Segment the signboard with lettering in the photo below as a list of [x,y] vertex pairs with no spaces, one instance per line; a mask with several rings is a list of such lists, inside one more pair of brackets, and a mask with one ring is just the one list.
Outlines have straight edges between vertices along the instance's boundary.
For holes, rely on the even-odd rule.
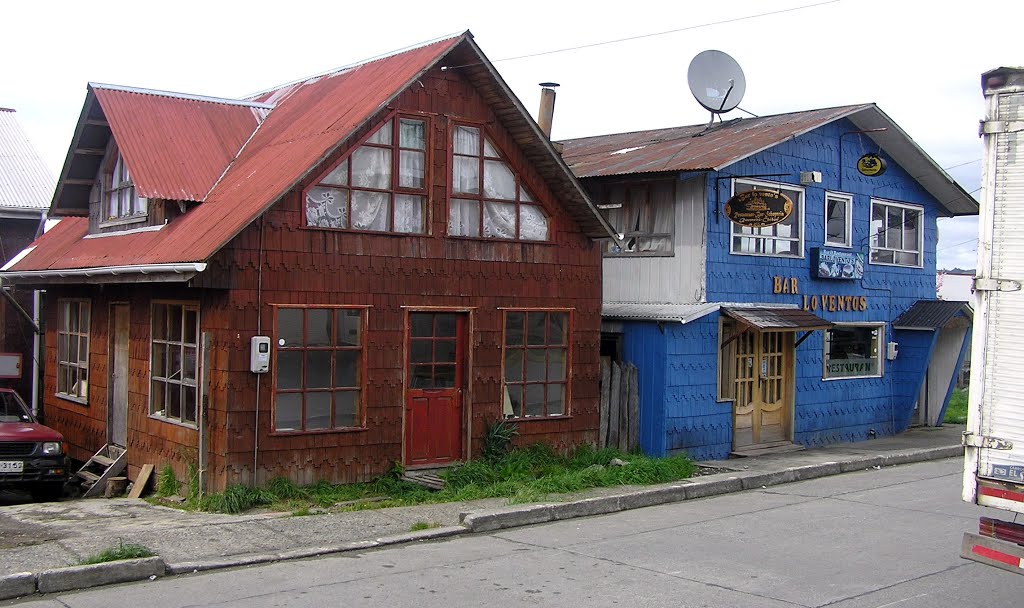
[[771,226],[779,223],[785,220],[792,214],[794,206],[792,201],[782,193],[769,190],[751,190],[736,194],[727,201],[725,207],[725,214],[732,221],[745,227],[760,228]]
[[865,255],[858,252],[821,248],[811,248],[812,268],[812,277],[822,279],[845,279],[849,280],[862,279],[864,275]]

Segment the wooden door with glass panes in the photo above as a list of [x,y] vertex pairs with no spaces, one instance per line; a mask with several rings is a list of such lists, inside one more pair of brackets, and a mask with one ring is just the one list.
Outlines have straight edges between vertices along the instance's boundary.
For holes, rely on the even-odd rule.
[[793,332],[761,332],[749,331],[737,336],[733,364],[735,387],[733,449],[738,450],[790,441],[790,406],[792,399],[790,384],[793,337]]
[[463,442],[462,427],[462,398],[465,381],[465,337],[466,315],[460,312],[410,312],[407,348],[408,373],[405,412],[405,466],[438,466],[462,459]]

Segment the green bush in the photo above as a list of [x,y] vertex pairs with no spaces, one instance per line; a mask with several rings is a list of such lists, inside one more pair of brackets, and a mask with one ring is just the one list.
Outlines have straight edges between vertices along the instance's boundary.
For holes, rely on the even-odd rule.
[[944,419],[944,423],[955,424],[966,424],[967,419],[968,399],[968,391],[961,389],[955,389],[951,395]]
[[119,539],[117,546],[108,548],[94,555],[87,557],[79,562],[80,565],[89,565],[121,560],[151,557],[156,554],[148,548],[142,545],[130,543],[125,543]]

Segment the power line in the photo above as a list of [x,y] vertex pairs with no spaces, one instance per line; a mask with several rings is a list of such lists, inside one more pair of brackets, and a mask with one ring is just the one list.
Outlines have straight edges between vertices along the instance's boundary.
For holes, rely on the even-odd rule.
[[703,28],[748,20],[807,9],[836,3],[842,0],[827,0],[827,1],[806,5],[729,19],[722,20],[670,30],[593,43],[547,51],[493,60],[492,63],[517,60],[542,56],[625,42],[693,30]]
[[941,247],[936,249],[936,252],[954,248],[964,245],[968,243],[976,242],[979,238],[975,237],[974,238],[952,245]]

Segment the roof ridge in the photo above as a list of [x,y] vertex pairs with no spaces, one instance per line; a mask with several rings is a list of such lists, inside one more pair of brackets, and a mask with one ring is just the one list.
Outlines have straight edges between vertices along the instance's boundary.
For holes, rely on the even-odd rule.
[[99,89],[165,97],[227,105],[233,105],[263,109],[274,109],[272,104],[256,102],[246,99],[238,99],[209,96],[137,87],[91,82],[87,85],[94,89]]
[[[644,129],[572,138],[568,138],[558,141],[562,143],[580,141],[592,139],[612,137],[626,135],[634,135],[659,131],[666,131],[693,128],[702,128],[708,125],[704,123],[697,123],[693,124]],[[782,116],[832,110],[855,108],[864,107],[875,105],[872,101],[867,103],[851,104],[803,110],[756,116],[752,117],[754,119],[763,119],[774,118]],[[751,118],[740,117],[739,120],[750,120]]]
[[389,51],[322,72],[313,74],[277,85],[243,96],[243,99],[253,99],[271,93],[311,80],[334,76],[371,63],[383,60],[404,53],[444,41],[467,35],[471,37],[469,30],[464,31],[466,32],[449,34],[418,43],[406,46],[399,49]]

